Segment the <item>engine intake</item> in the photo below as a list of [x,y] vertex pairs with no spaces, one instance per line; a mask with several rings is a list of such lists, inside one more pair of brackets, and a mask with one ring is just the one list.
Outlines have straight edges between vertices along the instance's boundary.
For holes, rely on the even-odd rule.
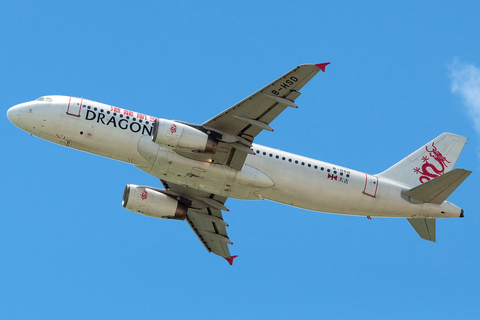
[[188,208],[185,204],[181,203],[165,194],[161,192],[146,187],[130,184],[125,187],[122,202],[123,207],[133,212],[136,212],[148,216],[159,218],[181,220],[185,220]]
[[159,145],[168,147],[175,150],[206,153],[210,154],[215,152],[218,143],[214,138],[203,132],[187,125],[169,120],[156,118],[152,134],[152,141]]

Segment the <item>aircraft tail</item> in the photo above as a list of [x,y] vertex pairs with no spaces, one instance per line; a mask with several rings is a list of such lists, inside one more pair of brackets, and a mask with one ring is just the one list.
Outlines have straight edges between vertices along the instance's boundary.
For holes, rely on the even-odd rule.
[[391,167],[385,171],[376,176],[400,182],[413,188],[442,175],[452,170],[468,138],[449,133],[443,133]]
[[402,191],[402,197],[413,203],[425,203],[442,204],[450,195],[472,172],[464,169],[457,168],[439,177],[406,191]]
[[415,230],[419,236],[423,239],[434,242],[436,242],[436,219],[414,218],[407,218],[408,221]]

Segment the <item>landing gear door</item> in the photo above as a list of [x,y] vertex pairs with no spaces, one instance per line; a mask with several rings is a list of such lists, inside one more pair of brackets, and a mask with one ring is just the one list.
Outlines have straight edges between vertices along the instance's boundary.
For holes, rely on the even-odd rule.
[[364,189],[363,193],[367,195],[372,197],[376,197],[376,195],[378,187],[378,179],[377,177],[366,174],[366,180]]
[[70,97],[69,102],[67,108],[67,112],[65,112],[69,115],[80,117],[80,113],[83,100],[83,98]]

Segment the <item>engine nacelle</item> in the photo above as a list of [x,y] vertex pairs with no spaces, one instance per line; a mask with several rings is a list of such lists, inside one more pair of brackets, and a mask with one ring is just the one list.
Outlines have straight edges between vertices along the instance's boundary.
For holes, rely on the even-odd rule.
[[177,150],[184,151],[208,153],[214,153],[218,143],[214,138],[203,132],[187,125],[169,120],[156,118],[152,134],[152,141],[162,146],[165,146]]
[[125,190],[123,196],[122,205],[128,210],[152,217],[168,219],[184,220],[186,216],[188,208],[185,204],[181,203],[161,192],[145,187],[130,184],[125,187]]

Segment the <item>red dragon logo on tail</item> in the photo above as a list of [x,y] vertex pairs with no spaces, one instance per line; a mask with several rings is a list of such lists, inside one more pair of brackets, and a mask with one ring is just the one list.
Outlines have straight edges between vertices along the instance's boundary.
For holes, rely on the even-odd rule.
[[[421,174],[419,180],[422,184],[432,179],[444,174],[445,168],[449,167],[445,163],[450,163],[437,149],[434,145],[432,142],[432,150],[429,150],[427,145],[426,150],[433,159],[437,161],[438,165],[429,162],[430,159],[426,156],[422,156],[422,160],[424,163],[421,168],[417,167],[413,169],[416,174]],[[440,165],[440,168],[437,166]]]

